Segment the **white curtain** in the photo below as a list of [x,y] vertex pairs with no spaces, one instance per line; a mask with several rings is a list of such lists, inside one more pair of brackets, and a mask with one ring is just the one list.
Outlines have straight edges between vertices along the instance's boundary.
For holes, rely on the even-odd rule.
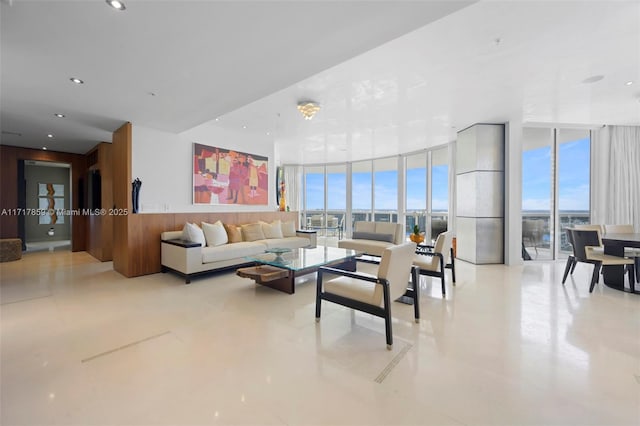
[[595,132],[592,145],[592,223],[607,224],[633,224],[636,232],[640,232],[640,127],[635,126],[608,126]]
[[302,167],[294,165],[285,165],[284,167],[285,197],[287,205],[291,211],[295,211],[300,212],[302,208],[301,204],[302,202]]

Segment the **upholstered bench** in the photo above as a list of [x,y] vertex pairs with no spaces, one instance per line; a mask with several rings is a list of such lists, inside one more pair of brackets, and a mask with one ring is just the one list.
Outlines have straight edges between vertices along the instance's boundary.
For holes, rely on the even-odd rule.
[[9,239],[0,239],[0,262],[4,262],[13,261],[21,259],[22,255],[22,243],[21,239],[17,238],[13,238]]

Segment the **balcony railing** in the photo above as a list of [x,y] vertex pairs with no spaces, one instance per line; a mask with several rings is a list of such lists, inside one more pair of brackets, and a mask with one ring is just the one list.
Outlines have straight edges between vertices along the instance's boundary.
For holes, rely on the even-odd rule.
[[[551,215],[549,211],[522,211],[522,235],[524,247],[533,247],[547,250],[549,254],[548,259],[552,257],[551,251],[552,249],[551,229],[553,228],[550,223]],[[572,249],[566,238],[566,228],[581,224],[586,224],[590,223],[590,213],[587,211],[562,211],[559,213],[560,225],[560,229],[558,233],[560,237],[560,253],[565,255],[571,253]]]

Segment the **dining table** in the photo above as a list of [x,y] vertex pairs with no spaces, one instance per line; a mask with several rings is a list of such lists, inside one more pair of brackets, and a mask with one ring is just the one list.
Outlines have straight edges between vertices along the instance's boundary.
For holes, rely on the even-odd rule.
[[[601,239],[604,247],[604,253],[621,257],[623,257],[625,247],[640,248],[640,233],[608,233],[603,235]],[[636,283],[629,283],[629,286],[625,286],[625,265],[607,265],[602,267],[604,284],[610,287],[618,290],[636,294],[640,294],[640,289],[634,288]],[[634,275],[633,280],[636,280]]]

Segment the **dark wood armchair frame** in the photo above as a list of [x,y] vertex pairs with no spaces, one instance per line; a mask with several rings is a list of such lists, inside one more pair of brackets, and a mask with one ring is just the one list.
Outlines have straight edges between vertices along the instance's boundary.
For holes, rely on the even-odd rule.
[[[356,272],[352,272],[334,268],[326,267],[322,267],[318,269],[317,277],[316,300],[316,313],[315,311],[316,322],[320,321],[321,313],[321,301],[326,300],[344,306],[380,317],[385,319],[385,331],[387,348],[391,348],[393,344],[392,326],[391,317],[391,304],[389,283],[387,280]],[[323,291],[323,274],[343,276],[375,283],[382,286],[383,290],[383,307],[373,305],[328,292]],[[419,298],[416,267],[412,267],[411,271],[412,279],[412,285],[415,299],[414,304],[414,313],[415,321],[419,322],[420,315],[418,302]]]
[[[453,248],[450,248],[450,253],[451,263],[445,264],[444,256],[440,253],[433,252],[434,246],[428,245],[419,245],[416,251],[416,254],[428,256],[438,256],[440,266],[439,271],[434,271],[417,268],[420,275],[439,277],[441,280],[442,294],[444,298],[446,296],[445,275],[445,269],[451,269],[452,273],[452,281],[454,286],[456,281],[455,276],[455,260]],[[417,279],[416,282],[413,287],[417,287]]]

